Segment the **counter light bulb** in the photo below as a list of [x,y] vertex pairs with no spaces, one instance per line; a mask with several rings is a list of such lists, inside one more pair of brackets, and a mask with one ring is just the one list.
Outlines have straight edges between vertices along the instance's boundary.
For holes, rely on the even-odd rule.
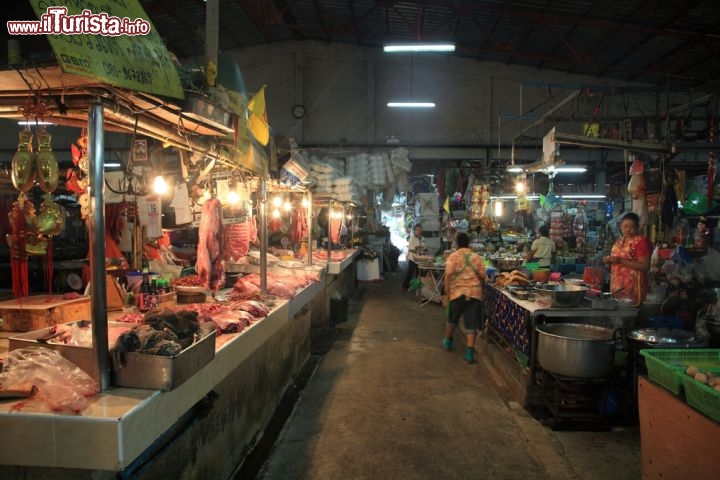
[[272,212],[272,218],[276,219],[280,218],[280,212],[276,207]]
[[278,208],[281,206],[282,202],[282,201],[281,197],[277,196],[275,196],[272,201],[272,203],[274,207]]
[[162,175],[159,175],[154,178],[153,183],[153,192],[159,195],[162,195],[168,192],[168,185],[166,181]]
[[233,190],[229,192],[228,197],[228,202],[233,205],[239,203],[240,199],[239,194],[235,191]]

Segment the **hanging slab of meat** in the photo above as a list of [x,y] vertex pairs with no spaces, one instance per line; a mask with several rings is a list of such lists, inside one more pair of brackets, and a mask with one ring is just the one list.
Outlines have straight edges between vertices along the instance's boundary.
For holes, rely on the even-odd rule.
[[338,244],[340,241],[341,218],[331,218],[329,222],[330,238],[334,244]]
[[257,235],[258,233],[256,221],[256,217],[254,216],[249,216],[247,222],[249,230],[249,241],[252,243],[257,241],[258,239]]
[[201,285],[215,292],[225,284],[225,277],[223,263],[223,242],[222,214],[221,205],[218,199],[212,198],[203,203],[198,235],[198,245],[196,269]]
[[292,221],[291,230],[291,241],[294,243],[298,243],[308,238],[307,213],[306,208],[300,207],[295,210]]
[[250,222],[242,223],[224,226],[223,231],[223,256],[225,261],[237,261],[248,253],[250,244]]

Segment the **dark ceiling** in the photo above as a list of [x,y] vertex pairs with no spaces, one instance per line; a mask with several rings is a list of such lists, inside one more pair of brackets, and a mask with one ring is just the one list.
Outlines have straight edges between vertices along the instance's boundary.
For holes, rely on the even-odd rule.
[[[220,0],[220,48],[226,50],[290,40],[299,41],[308,40],[379,47],[385,42],[442,40],[456,42],[456,55],[478,60],[556,70],[605,78],[664,85],[669,81],[670,89],[720,90],[720,4],[715,0],[541,0],[514,1],[428,0],[406,1],[384,0]],[[139,0],[159,32],[179,57],[202,54],[206,3],[202,0]]]

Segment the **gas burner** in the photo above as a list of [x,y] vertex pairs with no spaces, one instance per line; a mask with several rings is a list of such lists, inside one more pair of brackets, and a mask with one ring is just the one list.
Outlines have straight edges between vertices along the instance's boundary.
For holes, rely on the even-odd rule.
[[549,374],[541,384],[548,390],[545,400],[545,406],[549,409],[551,417],[544,422],[555,430],[608,430],[610,425],[606,416],[602,411],[607,399],[610,383],[607,378],[590,379],[586,378],[568,377],[546,372]]

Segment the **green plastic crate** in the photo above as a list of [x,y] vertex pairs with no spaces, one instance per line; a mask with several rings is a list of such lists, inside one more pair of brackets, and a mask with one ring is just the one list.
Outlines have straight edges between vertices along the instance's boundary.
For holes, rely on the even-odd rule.
[[683,387],[683,381],[685,377],[689,378],[685,372],[688,366],[694,366],[701,370],[716,369],[720,368],[720,349],[642,349],[639,353],[644,356],[650,379],[677,395],[681,394]]
[[683,380],[683,386],[685,391],[687,403],[705,415],[717,422],[720,422],[720,392],[709,386],[701,383],[695,380],[686,374]]

